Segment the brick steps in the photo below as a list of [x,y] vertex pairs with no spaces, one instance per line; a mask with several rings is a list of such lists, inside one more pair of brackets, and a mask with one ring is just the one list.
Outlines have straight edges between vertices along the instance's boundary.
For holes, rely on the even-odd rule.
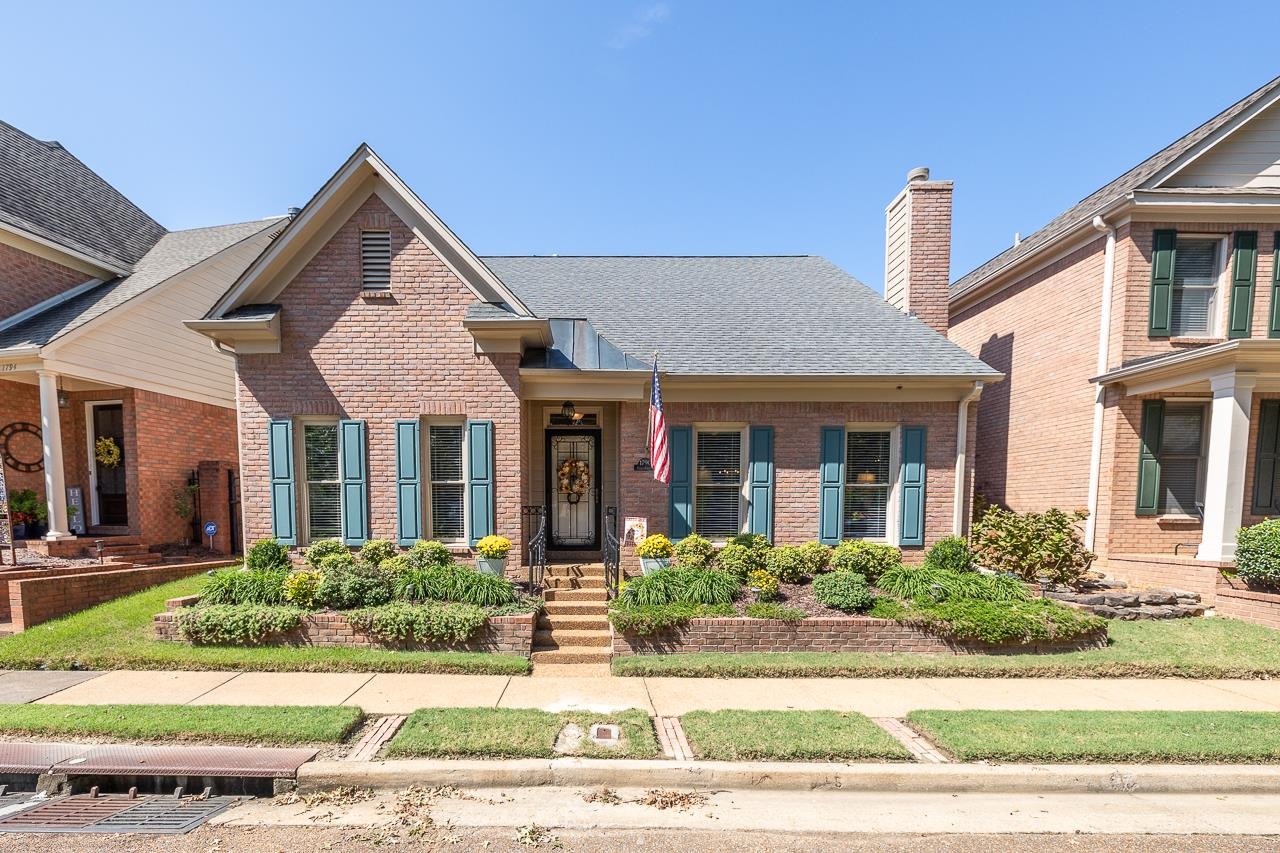
[[604,577],[553,577],[549,576],[544,579],[544,585],[551,589],[593,589],[606,590],[606,585]]
[[603,587],[586,589],[580,588],[564,587],[566,588],[548,588],[544,590],[544,597],[548,603],[557,602],[598,602],[602,608],[608,600],[607,590]]
[[546,600],[543,612],[549,617],[578,616],[586,616],[599,615],[601,608],[601,604],[606,600],[602,597],[597,599],[587,600]]
[[554,648],[543,648],[534,651],[531,656],[532,662],[536,664],[574,664],[607,665],[612,659],[612,649],[607,646],[566,646]]
[[535,629],[534,638],[534,648],[538,650],[572,646],[611,647],[611,636],[608,630],[590,630],[558,629]]
[[607,665],[612,656],[612,641],[606,612],[608,597],[603,564],[549,565],[544,579],[546,606],[535,630],[532,659],[535,664],[556,666],[576,664],[596,666]]

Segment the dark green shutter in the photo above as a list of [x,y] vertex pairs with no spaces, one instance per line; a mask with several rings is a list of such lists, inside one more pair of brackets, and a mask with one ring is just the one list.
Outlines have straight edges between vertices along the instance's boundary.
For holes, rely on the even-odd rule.
[[767,426],[754,426],[750,428],[749,441],[748,484],[748,532],[765,536],[773,542],[774,454],[774,429]]
[[1159,455],[1161,450],[1164,412],[1164,400],[1148,400],[1143,402],[1140,432],[1141,443],[1137,489],[1136,512],[1137,516],[1153,516],[1158,514],[1160,501],[1160,470]]
[[422,536],[421,462],[420,443],[420,420],[397,420],[396,425],[397,514],[397,538],[400,545],[406,547],[415,544]]
[[488,420],[473,420],[466,423],[467,458],[468,462],[467,477],[469,541],[473,547],[481,538],[496,533],[495,506],[493,422]]
[[272,528],[272,535],[280,543],[286,545],[297,545],[293,434],[291,419],[271,420],[268,427],[268,443]]
[[845,466],[845,427],[822,427],[820,435],[820,457],[819,472],[820,476],[819,515],[819,541],[828,545],[838,544],[842,539],[842,530]]
[[1171,332],[1172,296],[1177,231],[1171,230],[1156,230],[1153,236],[1152,263],[1152,272],[1150,289],[1149,336],[1169,336]]
[[1268,335],[1271,338],[1280,338],[1280,232],[1275,232],[1273,239],[1273,270],[1272,293]]
[[669,488],[669,536],[674,541],[678,541],[693,533],[692,476],[692,428],[685,426],[668,428],[668,449],[670,457],[671,477]]
[[1243,231],[1235,233],[1229,311],[1228,337],[1233,339],[1248,338],[1251,334],[1257,258],[1257,232]]
[[1280,400],[1265,400],[1261,402],[1259,423],[1252,513],[1256,515],[1274,515],[1280,512],[1280,485],[1277,481],[1280,465]]
[[902,428],[902,443],[900,473],[901,507],[899,544],[922,546],[925,540],[926,462],[926,428],[922,426],[907,426]]
[[361,420],[341,420],[339,424],[339,436],[341,451],[342,513],[343,542],[347,545],[363,545],[369,537],[369,525],[366,439],[365,422]]

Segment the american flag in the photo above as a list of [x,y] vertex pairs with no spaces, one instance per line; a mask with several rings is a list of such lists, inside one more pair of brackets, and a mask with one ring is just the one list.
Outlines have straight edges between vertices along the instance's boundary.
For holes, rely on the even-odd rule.
[[659,379],[657,358],[655,354],[653,369],[651,398],[649,412],[649,441],[651,450],[653,477],[663,483],[669,485],[671,481],[671,471],[670,456],[667,443],[666,428]]

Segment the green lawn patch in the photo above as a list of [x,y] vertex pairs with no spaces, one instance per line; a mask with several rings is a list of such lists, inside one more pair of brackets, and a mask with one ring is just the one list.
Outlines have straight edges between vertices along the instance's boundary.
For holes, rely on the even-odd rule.
[[1280,712],[1057,711],[916,711],[907,716],[910,724],[961,761],[985,760],[1057,763],[1109,762],[1182,763],[1192,762],[1247,763],[1280,761]]
[[199,593],[209,578],[201,575],[154,587],[32,628],[11,637],[0,638],[0,669],[68,669],[78,667],[96,670],[139,669],[349,672],[425,672],[521,675],[529,673],[529,660],[519,656],[484,653],[435,651],[398,651],[346,648],[284,647],[199,647],[154,638],[153,617],[164,609],[165,599]]
[[359,708],[339,706],[284,707],[280,706],[90,705],[25,704],[5,706],[0,718],[0,733],[11,735],[106,737],[122,740],[182,740],[274,745],[342,742],[361,722],[365,715]]
[[1111,621],[1108,625],[1111,641],[1107,648],[1055,654],[941,655],[874,653],[698,653],[617,657],[611,662],[615,676],[737,677],[1165,677],[1206,678],[1264,678],[1280,676],[1280,631],[1233,619],[1219,617],[1135,622]]
[[715,712],[697,711],[681,716],[680,723],[697,758],[728,761],[751,760],[819,761],[908,760],[912,756],[899,742],[865,716],[857,713],[830,711],[769,711],[724,710]]
[[[571,712],[552,713],[539,710],[491,708],[432,708],[415,711],[387,747],[388,755],[398,757],[541,758],[550,758],[559,755],[553,748],[558,734],[568,723],[576,723],[584,733],[581,747],[575,754],[591,757],[652,758],[661,754],[648,713],[634,709],[611,713]],[[615,723],[621,727],[622,745],[616,749],[597,746],[586,737],[593,723]]]

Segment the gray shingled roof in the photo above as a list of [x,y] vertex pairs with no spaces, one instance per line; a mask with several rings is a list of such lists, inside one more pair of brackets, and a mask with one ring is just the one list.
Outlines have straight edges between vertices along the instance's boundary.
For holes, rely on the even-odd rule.
[[17,346],[45,345],[154,287],[215,254],[280,223],[282,218],[263,220],[166,233],[137,263],[131,275],[112,280],[61,303],[14,326],[0,331],[0,349]]
[[151,250],[167,231],[58,143],[38,140],[0,120],[0,221],[33,233],[115,268],[129,269]]
[[1280,76],[1265,85],[1087,197],[1014,246],[1004,251],[954,282],[951,288],[952,298],[980,284],[993,273],[1039,250],[1082,224],[1091,220],[1110,204],[1139,188],[1153,177],[1257,102],[1273,93],[1280,85]]
[[811,256],[780,257],[488,257],[482,259],[539,318],[588,319],[598,334],[631,358],[647,364],[656,350],[664,372],[698,375],[994,376],[998,373],[920,321],[893,308],[878,295],[827,260]]

